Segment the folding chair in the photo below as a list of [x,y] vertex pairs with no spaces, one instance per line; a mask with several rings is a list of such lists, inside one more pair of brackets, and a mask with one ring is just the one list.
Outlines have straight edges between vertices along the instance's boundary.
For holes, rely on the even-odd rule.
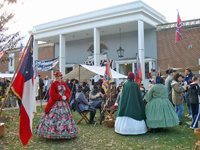
[[103,122],[104,124],[105,120],[110,119],[115,120],[115,117],[114,117],[116,114],[118,109],[114,109],[106,108],[106,113],[107,115],[104,121]]
[[[89,124],[89,120],[87,116],[87,115],[90,111],[94,111],[89,109],[87,110],[82,112],[79,107],[78,105],[79,105],[76,99],[72,100],[73,105],[72,103],[72,106],[73,108],[71,109],[75,110],[80,114],[81,118],[78,122],[77,124],[81,123],[82,120],[85,120],[86,124]],[[71,103],[70,106],[71,108]]]
[[77,124],[81,123],[82,120],[85,120],[86,124],[89,124],[89,120],[87,116],[87,114],[91,111],[88,110],[86,111],[82,111],[84,112],[79,113],[81,117],[81,118]]

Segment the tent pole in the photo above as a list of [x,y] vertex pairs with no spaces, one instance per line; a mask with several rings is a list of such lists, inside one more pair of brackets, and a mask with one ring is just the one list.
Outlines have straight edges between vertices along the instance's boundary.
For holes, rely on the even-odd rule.
[[79,86],[80,84],[80,63],[79,65]]
[[[107,64],[108,68],[107,70],[108,72],[108,77],[107,78],[108,82],[108,86],[107,95],[110,101],[111,101],[111,92],[109,80],[109,75],[110,73],[109,70],[110,72],[109,68],[110,64],[108,56],[107,58],[107,62],[108,66]],[[107,101],[107,105],[108,107],[108,103]]]

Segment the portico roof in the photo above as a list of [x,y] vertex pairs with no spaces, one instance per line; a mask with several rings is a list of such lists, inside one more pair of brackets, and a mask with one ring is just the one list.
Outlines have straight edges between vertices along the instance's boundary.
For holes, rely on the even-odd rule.
[[141,19],[144,23],[144,29],[156,28],[157,25],[167,23],[166,18],[161,14],[143,2],[141,1],[133,1],[135,2],[128,3],[107,8],[95,11],[90,12],[75,16],[54,21],[34,26],[33,28],[33,32],[35,40],[40,41],[55,43],[59,43],[59,35],[61,34],[65,36],[65,41],[71,41],[81,39],[89,38],[93,37],[93,29],[98,27],[101,36],[114,34],[119,33],[119,29],[120,27],[122,32],[129,32],[138,30],[138,25],[137,21]]

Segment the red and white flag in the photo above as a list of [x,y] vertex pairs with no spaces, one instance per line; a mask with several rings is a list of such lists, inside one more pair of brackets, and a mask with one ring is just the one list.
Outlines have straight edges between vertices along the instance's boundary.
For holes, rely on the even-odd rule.
[[183,24],[178,11],[177,9],[177,18],[176,31],[176,42],[175,40],[176,44],[177,44],[177,43],[180,39],[181,37],[182,39],[181,33],[181,29]]
[[136,54],[136,62],[135,75],[135,83],[136,83],[140,86],[138,87],[142,87],[142,82],[141,84],[142,78],[142,72],[140,62],[139,56]]
[[33,36],[31,36],[31,38],[28,44],[28,47],[25,52],[21,60],[22,62],[19,70],[13,82],[12,87],[13,92],[21,99],[21,107],[20,120],[19,131],[20,139],[23,145],[23,146],[27,145],[32,135],[32,122],[34,115],[34,113],[36,113],[35,95],[34,86],[34,80],[33,61]]
[[112,75],[110,67],[110,63],[108,59],[107,63],[108,62],[106,67],[103,79],[102,89],[103,88],[105,92],[107,92],[109,84],[107,83],[112,83],[113,81]]
[[2,58],[5,52],[5,50],[0,47],[0,60]]

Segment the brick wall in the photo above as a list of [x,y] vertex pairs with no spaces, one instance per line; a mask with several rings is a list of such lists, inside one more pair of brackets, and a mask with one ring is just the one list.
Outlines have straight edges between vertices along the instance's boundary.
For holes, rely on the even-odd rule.
[[[54,58],[54,44],[41,44],[40,46],[39,44],[38,53],[38,59],[41,60],[51,59]],[[9,54],[5,54],[0,61],[0,71],[2,73],[6,73],[4,72],[8,71],[8,64],[7,60],[6,62],[1,61],[2,60],[6,57],[9,57]],[[15,69],[16,69],[19,62],[19,49],[14,50],[16,51],[12,51],[15,53],[14,58],[15,62],[14,63]],[[39,73],[43,79],[45,76],[49,76],[50,79],[51,77],[51,71],[47,71],[43,72],[39,72]]]
[[[38,60],[43,60],[50,59],[54,58],[54,45],[52,46],[53,45],[45,46],[41,45],[40,47],[39,45],[38,52]],[[43,72],[39,72],[37,73],[41,75],[41,78],[43,78],[47,76],[50,78],[51,78],[51,71],[41,71]]]
[[[162,75],[165,74],[165,70],[169,67],[168,66],[175,68],[185,68],[193,66],[199,65],[198,60],[200,57],[200,27],[190,27],[188,28],[182,28],[181,35],[182,33],[182,38],[176,45],[175,42],[175,28],[166,30],[157,31],[157,56],[158,68],[160,67]],[[189,43],[190,44],[192,45],[192,49],[188,49],[188,48]],[[197,70],[192,73],[199,74]]]
[[8,72],[8,61],[2,61],[9,57],[9,54],[4,54],[0,61],[0,72],[2,73],[6,73],[7,70]]

